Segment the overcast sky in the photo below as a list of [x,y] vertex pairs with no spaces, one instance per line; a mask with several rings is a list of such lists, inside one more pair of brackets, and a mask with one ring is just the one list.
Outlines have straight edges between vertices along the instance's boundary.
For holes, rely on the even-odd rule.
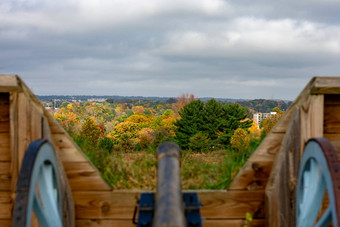
[[35,93],[41,95],[55,94],[68,95],[106,95],[177,96],[183,93],[192,93],[199,97],[244,98],[269,98],[294,100],[309,80],[314,76],[340,76],[340,0],[257,0],[239,0],[229,1],[206,0],[0,0],[0,74],[19,74]]

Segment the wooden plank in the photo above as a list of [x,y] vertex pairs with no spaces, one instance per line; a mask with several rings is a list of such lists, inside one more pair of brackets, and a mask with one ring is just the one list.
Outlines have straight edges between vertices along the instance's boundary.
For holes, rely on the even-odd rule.
[[63,164],[70,186],[72,189],[72,191],[97,191],[102,190],[107,191],[112,189],[101,177],[99,171],[93,167],[93,165],[89,162],[64,162]]
[[24,93],[19,93],[18,96],[18,124],[17,126],[19,130],[18,131],[18,152],[17,157],[15,157],[18,161],[18,168],[20,168],[23,157],[26,150],[28,146],[31,141],[30,132],[30,125],[31,113],[29,108],[30,106],[30,100],[26,97]]
[[43,116],[43,110],[40,108],[38,108],[33,105],[29,106],[31,114],[30,119],[30,126],[31,124],[30,131],[30,137],[31,141],[38,139],[42,139],[43,137],[43,133],[42,129],[43,125],[42,126]]
[[9,161],[11,160],[10,151],[11,153],[10,146],[10,134],[8,133],[0,133],[0,161]]
[[77,147],[69,137],[65,134],[53,134],[52,137],[53,142],[55,146],[56,151],[58,155],[63,162],[87,162],[88,160],[81,150],[77,148]]
[[339,113],[340,109],[340,104],[338,105],[333,105],[327,104],[326,106],[325,104],[324,119],[324,133],[328,133],[329,134],[333,133],[336,134],[340,133],[340,117]]
[[0,219],[0,226],[3,227],[12,227],[12,220],[11,219],[3,220]]
[[265,226],[265,220],[263,219],[252,219],[254,220],[250,223],[242,219],[230,220],[225,219],[215,220],[209,220],[209,219],[203,222],[203,227],[207,227],[211,226],[218,227],[227,227],[225,226],[232,227],[242,227],[246,226],[257,227],[261,227]]
[[9,133],[10,131],[10,125],[9,121],[5,121],[7,122],[0,122],[0,133]]
[[[55,149],[57,153],[59,158],[60,158],[62,162],[87,162],[88,160],[84,154],[75,148],[61,148],[57,146],[55,146]],[[53,138],[53,135],[52,136]]]
[[300,115],[299,108],[295,107],[294,113],[286,134],[283,140],[282,145],[274,163],[268,182],[265,193],[266,195],[266,216],[267,226],[294,226],[295,222],[295,195],[296,181],[298,173],[300,154]]
[[82,219],[76,220],[75,226],[78,227],[136,227],[136,225],[132,223],[132,215],[130,220],[110,220],[92,219]]
[[[217,220],[206,220],[202,222],[203,227],[213,226],[216,227],[226,227],[224,226],[233,227],[242,227],[248,224],[248,226],[257,227],[265,226],[265,222],[264,219],[254,219],[251,223],[251,225],[244,220],[240,219],[232,220],[223,219],[219,219]],[[80,219],[76,221],[76,226],[83,227],[134,227],[137,226],[131,222],[133,221],[129,220],[98,220],[84,219]]]
[[9,122],[9,104],[0,104],[0,122]]
[[10,133],[11,131],[10,138],[10,144],[11,148],[10,152],[11,160],[11,172],[12,176],[11,189],[12,192],[15,192],[16,190],[17,181],[19,169],[18,156],[18,129],[18,93],[16,92],[11,92],[10,95]]
[[[0,191],[9,191],[11,187],[11,163],[9,162],[0,162]],[[2,203],[1,196],[0,198],[0,203]]]
[[0,75],[0,92],[7,92],[14,91],[18,89],[18,86],[17,77],[13,75]]
[[301,136],[300,155],[302,158],[303,149],[304,151],[305,144],[308,140],[309,139],[315,137],[323,137],[324,115],[324,96],[322,95],[310,95],[307,101],[302,104],[300,110],[300,118]]
[[[197,191],[203,207],[201,210],[201,215],[206,218],[232,219],[241,218],[245,218],[246,211],[250,213],[255,217],[263,218],[264,214],[264,191],[258,191],[248,192],[246,191]],[[139,197],[139,192],[124,191],[126,192],[112,191],[114,192],[73,192],[73,197],[75,202],[76,214],[76,219],[131,219],[136,204]]]
[[229,188],[229,190],[259,190],[264,189],[271,170],[272,165],[274,161],[276,154],[280,147],[284,134],[282,133],[278,133],[270,132],[265,139],[256,150],[236,176]]
[[11,197],[11,193],[9,192],[0,192],[0,219],[11,219],[12,217],[12,209],[13,205]]
[[311,90],[311,94],[340,94],[340,78],[338,77],[316,77],[312,87]]

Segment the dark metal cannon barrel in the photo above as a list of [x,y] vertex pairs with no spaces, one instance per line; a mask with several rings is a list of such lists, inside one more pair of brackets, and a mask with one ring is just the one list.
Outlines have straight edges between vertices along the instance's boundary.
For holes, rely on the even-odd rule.
[[169,142],[165,142],[159,146],[157,150],[158,168],[158,172],[156,201],[154,217],[153,222],[153,226],[159,227],[163,227],[167,226],[176,227],[185,226],[184,207],[182,194],[181,190],[180,167],[180,151],[178,145],[175,143]]

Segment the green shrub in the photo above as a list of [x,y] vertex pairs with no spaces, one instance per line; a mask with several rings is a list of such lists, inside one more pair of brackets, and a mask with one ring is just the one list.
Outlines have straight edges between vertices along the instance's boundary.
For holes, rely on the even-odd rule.
[[201,152],[205,152],[210,150],[211,142],[210,138],[205,134],[201,132],[199,132],[197,133],[189,139],[189,149],[191,149],[193,151]]
[[100,138],[98,146],[99,148],[104,150],[110,153],[112,153],[114,146],[113,140],[111,138],[105,137],[104,138]]

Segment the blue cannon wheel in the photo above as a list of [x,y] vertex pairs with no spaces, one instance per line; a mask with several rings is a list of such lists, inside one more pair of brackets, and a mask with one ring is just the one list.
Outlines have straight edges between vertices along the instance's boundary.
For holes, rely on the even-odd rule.
[[60,179],[59,177],[57,161],[53,148],[46,140],[36,140],[31,143],[27,149],[22,162],[17,184],[17,193],[14,206],[13,219],[13,226],[24,227],[29,227],[31,224],[32,212],[34,212],[40,225],[44,227],[62,227],[62,207]]
[[[335,226],[339,226],[340,209],[340,169],[336,151],[330,142],[324,138],[317,138],[308,141],[300,164],[296,198],[296,226],[301,227],[306,227],[315,226],[319,227],[324,226],[328,226],[332,223]],[[329,201],[326,208],[322,208],[324,200],[328,197]]]

